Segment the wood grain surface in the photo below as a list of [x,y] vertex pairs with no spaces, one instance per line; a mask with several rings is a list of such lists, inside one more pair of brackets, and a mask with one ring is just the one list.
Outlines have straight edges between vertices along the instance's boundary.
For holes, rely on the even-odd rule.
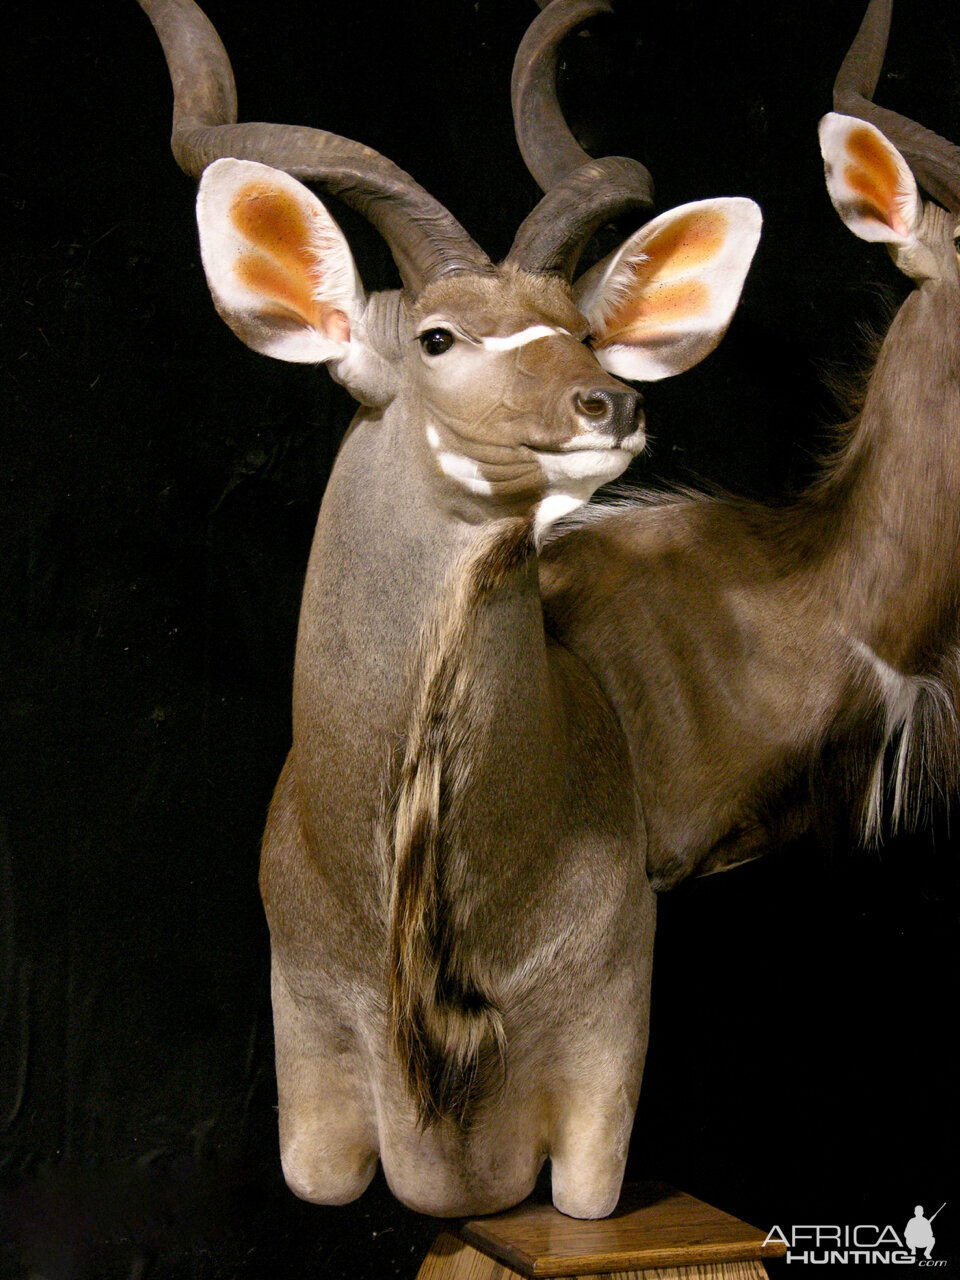
[[[645,1183],[625,1187],[618,1209],[608,1218],[590,1222],[562,1216],[549,1202],[532,1199],[503,1214],[468,1220],[459,1227],[463,1239],[526,1277],[565,1277],[617,1273],[650,1272],[657,1268],[687,1268],[722,1263],[746,1262],[783,1255],[785,1248],[779,1240],[764,1245],[765,1232],[665,1184]],[[685,1278],[697,1272],[683,1271]]]
[[[458,1236],[445,1232],[438,1237],[418,1273],[417,1280],[527,1280],[526,1276],[503,1262],[479,1250]],[[659,1267],[603,1273],[597,1280],[767,1280],[767,1273],[759,1260],[736,1260],[727,1262],[694,1264],[687,1267]],[[575,1280],[572,1275],[560,1280]]]

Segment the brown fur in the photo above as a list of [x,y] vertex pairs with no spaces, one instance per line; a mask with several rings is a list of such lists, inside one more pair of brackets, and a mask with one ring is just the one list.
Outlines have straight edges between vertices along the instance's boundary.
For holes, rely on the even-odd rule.
[[956,790],[960,755],[960,590],[956,576],[956,549],[960,542],[960,400],[957,385],[960,288],[952,239],[956,220],[928,205],[921,240],[940,268],[907,297],[883,342],[860,415],[839,431],[833,453],[799,499],[777,506],[695,495],[618,502],[608,511],[586,509],[554,534],[541,555],[541,587],[548,630],[587,662],[625,726],[648,833],[648,871],[655,888],[750,857],[814,824],[871,842],[920,822]]
[[420,687],[403,746],[396,763],[392,798],[380,821],[385,843],[392,848],[393,871],[388,946],[390,1023],[395,1050],[406,1071],[421,1123],[427,1125],[448,1116],[463,1125],[474,1100],[495,1073],[502,1058],[503,1024],[495,994],[485,989],[459,947],[447,907],[446,874],[454,851],[464,790],[471,773],[471,723],[476,708],[470,659],[473,626],[479,604],[522,564],[533,548],[531,523],[520,519],[498,523],[453,575],[446,610],[426,623],[415,654]]

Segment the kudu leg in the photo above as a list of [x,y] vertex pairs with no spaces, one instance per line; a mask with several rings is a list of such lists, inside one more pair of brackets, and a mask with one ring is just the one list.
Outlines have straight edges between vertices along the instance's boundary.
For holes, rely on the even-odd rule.
[[[260,881],[273,939],[271,974],[282,1170],[289,1187],[301,1198],[322,1204],[343,1204],[357,1198],[368,1185],[376,1169],[379,1145],[364,1064],[348,1017],[332,1002],[338,987],[333,970],[325,975],[312,966],[313,948],[324,940],[324,912],[304,844],[289,759],[279,779],[271,807],[264,839]],[[284,953],[275,942],[279,923],[291,917],[298,903],[303,911],[308,936],[299,936]]]
[[636,1093],[630,1094],[620,1083],[610,1088],[585,1087],[572,1091],[551,1141],[551,1178],[553,1203],[559,1211],[575,1218],[592,1219],[605,1217],[613,1211],[619,1199],[637,1098]]
[[272,989],[278,1086],[280,1148],[284,1177],[291,1190],[302,1199],[325,1204],[345,1204],[359,1197],[373,1178],[378,1158],[377,1135],[370,1108],[365,1105],[360,1058],[349,1050],[337,1052],[325,1035],[313,1001],[303,1001],[291,991],[275,959],[272,968]]

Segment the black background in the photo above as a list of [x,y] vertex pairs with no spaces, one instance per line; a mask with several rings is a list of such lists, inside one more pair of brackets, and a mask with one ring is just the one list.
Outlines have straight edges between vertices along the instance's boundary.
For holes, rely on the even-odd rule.
[[[276,1147],[267,939],[256,890],[258,836],[289,737],[289,694],[299,591],[317,506],[351,402],[321,371],[270,362],[245,350],[214,315],[198,260],[191,186],[168,151],[171,93],[157,39],[134,2],[66,5],[14,1],[5,56],[4,233],[0,594],[4,708],[0,813],[0,1124],[4,1194],[0,1274],[60,1280],[124,1277],[413,1277],[437,1225],[395,1203],[380,1178],[356,1205],[330,1210],[298,1203],[283,1187]],[[905,1223],[915,1205],[952,1201],[937,1220],[939,1274],[960,1275],[956,1162],[956,844],[942,815],[934,832],[866,853],[812,839],[740,870],[690,884],[661,899],[650,1051],[628,1174],[664,1179],[756,1223]],[[823,386],[824,365],[862,363],[862,322],[879,325],[905,291],[882,248],[853,240],[825,196],[814,128],[861,12],[861,1],[621,6],[620,18],[571,43],[563,89],[568,110],[592,151],[639,155],[656,177],[659,208],[718,194],[750,194],[765,210],[765,234],[731,333],[703,366],[646,394],[653,442],[632,477],[643,483],[706,481],[764,497],[802,484],[836,410]],[[416,175],[496,257],[537,197],[513,145],[507,93],[512,55],[534,7],[519,0],[261,4],[212,0],[208,10],[234,59],[242,117],[319,124],[371,144]],[[945,134],[960,134],[960,18],[947,0],[902,4],[878,97]],[[346,212],[342,218],[368,289],[395,283],[389,255],[373,233]]]

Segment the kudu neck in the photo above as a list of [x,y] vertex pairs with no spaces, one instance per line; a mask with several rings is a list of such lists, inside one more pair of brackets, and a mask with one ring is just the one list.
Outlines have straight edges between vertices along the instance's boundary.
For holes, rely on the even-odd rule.
[[957,380],[960,355],[960,290],[954,275],[925,281],[906,300],[892,325],[880,353],[857,428],[848,451],[824,495],[825,517],[835,526],[826,546],[834,564],[838,597],[842,602],[844,627],[899,669],[909,671],[939,624],[945,586],[936,567],[955,558],[960,543],[960,395]]
[[[300,783],[311,807],[318,839],[343,870],[360,865],[361,850],[390,785],[390,766],[400,744],[409,741],[430,700],[431,680],[447,680],[470,696],[460,698],[464,714],[452,737],[470,756],[443,762],[444,776],[470,776],[480,795],[500,813],[534,813],[531,778],[544,796],[558,767],[548,752],[556,710],[534,556],[527,541],[514,539],[513,552],[492,561],[493,575],[479,585],[468,580],[501,531],[518,533],[517,519],[474,524],[452,517],[431,501],[430,476],[424,476],[386,413],[360,412],[341,448],[322,506],[304,590],[294,690],[294,735],[304,767]],[[496,830],[496,823],[479,802],[471,807],[471,829]],[[320,805],[325,777],[349,778],[350,784]],[[466,835],[478,870],[496,851]]]
[[[456,605],[458,575],[498,529],[516,527],[516,515],[506,512],[502,519],[473,522],[437,499],[437,480],[429,470],[414,431],[388,411],[360,411],[343,443],[322,506],[307,580],[300,634],[307,653],[323,648],[326,670],[340,669],[349,704],[351,688],[358,706],[373,699],[387,704],[387,720],[400,730],[414,694],[416,650],[433,621]],[[533,551],[518,558],[497,588],[485,594],[485,627],[500,637],[499,644],[482,645],[483,667],[477,678],[496,681],[495,667],[543,669],[545,641]]]
[[451,577],[474,550],[489,542],[497,530],[512,527],[529,512],[530,502],[500,503],[495,509],[482,497],[475,497],[440,469],[422,424],[414,423],[397,402],[384,411],[360,410],[341,449],[325,495],[321,523],[326,525],[325,538],[348,551],[354,564],[371,566],[366,584],[395,597],[399,614],[422,622],[424,606],[433,598],[449,593]]

